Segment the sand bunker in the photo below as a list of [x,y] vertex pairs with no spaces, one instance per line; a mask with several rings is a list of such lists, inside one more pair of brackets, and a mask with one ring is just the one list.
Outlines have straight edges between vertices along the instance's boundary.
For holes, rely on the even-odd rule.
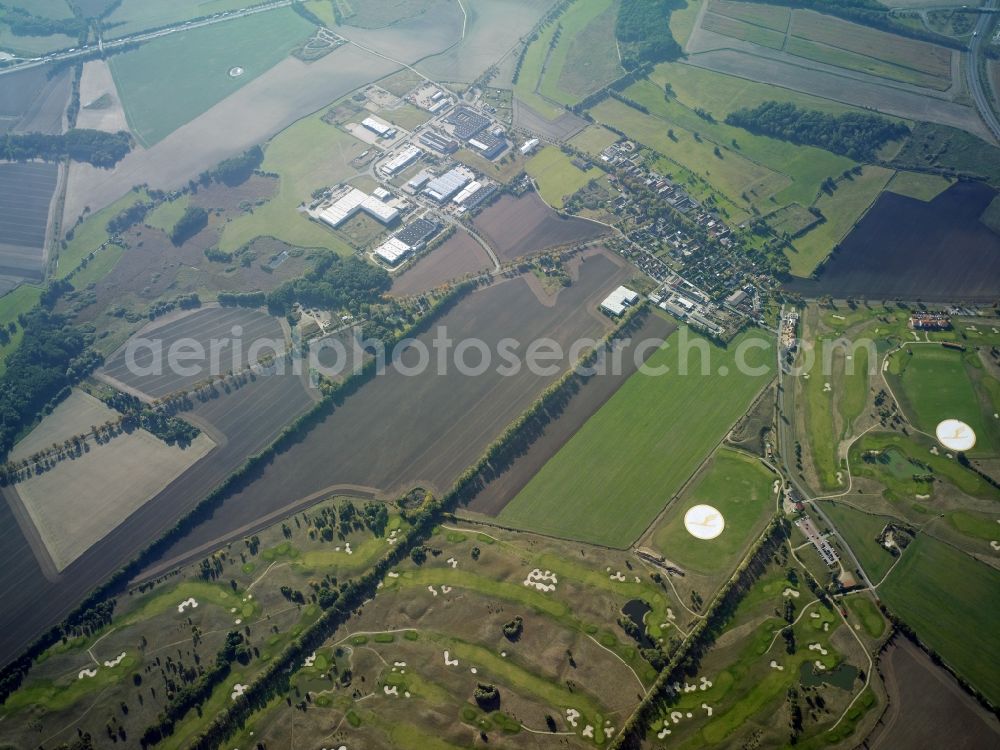
[[115,658],[116,659],[105,661],[103,665],[109,668],[113,668],[119,665],[123,661],[126,656],[126,652],[123,652]]
[[548,570],[542,571],[536,568],[532,570],[522,584],[527,587],[534,587],[538,590],[544,592],[554,591],[558,582],[556,575]]
[[180,603],[177,608],[178,613],[182,613],[188,608],[197,608],[198,604],[197,600],[192,597]]
[[447,649],[443,653],[445,665],[448,666],[457,666],[459,663],[458,659],[450,659],[450,653]]

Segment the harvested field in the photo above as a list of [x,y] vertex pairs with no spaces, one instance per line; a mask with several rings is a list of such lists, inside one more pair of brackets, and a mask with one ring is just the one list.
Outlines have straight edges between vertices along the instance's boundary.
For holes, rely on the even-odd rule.
[[[469,511],[496,517],[505,507],[560,449],[614,394],[625,381],[639,369],[631,347],[626,347],[622,371],[617,375],[610,373],[591,377],[573,397],[565,410],[547,426],[541,436],[501,475],[486,486],[467,507]],[[677,325],[656,314],[648,316],[642,327],[629,336],[635,342],[651,338],[666,339]]]
[[34,98],[12,130],[16,132],[39,132],[49,134],[61,134],[65,128],[65,112],[70,99],[72,75],[71,70],[67,69],[56,74],[33,92]]
[[106,60],[94,60],[85,63],[80,84],[80,100],[81,106],[77,121],[77,127],[113,132],[128,130],[128,125],[110,68]]
[[394,279],[391,294],[395,296],[407,296],[425,293],[440,286],[448,281],[486,270],[492,266],[491,261],[482,246],[465,231],[459,228],[453,235],[440,246],[418,259],[416,263]]
[[[457,476],[477,459],[483,450],[558,374],[534,374],[525,366],[513,377],[497,373],[498,360],[481,375],[462,375],[448,356],[447,374],[439,375],[433,366],[416,375],[407,376],[394,366],[387,369],[264,468],[244,490],[228,498],[220,510],[176,546],[172,555],[181,553],[251,522],[263,515],[291,506],[327,487],[345,485],[377,489],[390,497],[416,484],[440,493],[446,490]],[[519,351],[523,354],[527,343],[545,335],[565,348],[581,337],[599,337],[608,325],[596,312],[596,305],[609,289],[627,278],[628,271],[602,252],[580,264],[578,280],[544,305],[523,278],[506,280],[468,296],[419,339],[433,352],[431,341],[440,326],[454,342],[473,336],[483,340],[495,353],[498,340],[512,336],[523,342]],[[411,346],[401,360],[406,367],[413,367],[417,354]],[[481,361],[478,352],[467,357],[470,364]]]
[[879,664],[889,698],[889,707],[865,742],[866,746],[875,750],[905,747],[946,747],[965,750],[995,746],[1000,742],[1000,724],[957,684],[952,676],[931,661],[925,653],[904,637],[899,636],[882,652]]
[[791,12],[788,8],[763,4],[753,4],[745,2],[729,0],[712,0],[708,7],[710,12],[743,21],[747,23],[785,33],[790,22]]
[[73,164],[63,217],[70,226],[88,205],[94,212],[115,201],[132,185],[146,183],[158,188],[179,188],[200,174],[205,168],[263,141],[307,114],[314,112],[363,83],[381,77],[394,69],[394,65],[347,44],[316,62],[306,64],[294,58],[285,59],[149,149],[136,149],[110,171],[83,164]]
[[50,580],[39,565],[21,527],[8,502],[0,502],[0,593],[6,605],[0,611],[0,627],[5,636],[0,641],[0,660],[5,661],[66,614],[94,587],[150,541],[172,525],[249,456],[270,443],[285,425],[313,403],[298,376],[259,377],[253,382],[229,394],[222,393],[206,403],[196,403],[195,409],[183,415],[203,428],[217,444],[209,460],[196,463],[63,571],[57,580]]
[[[151,324],[137,334],[137,339],[145,339],[162,352],[162,367],[157,367],[153,347],[137,346],[132,359],[127,345],[114,354],[101,370],[103,374],[155,399],[190,387],[213,376],[224,375],[231,369],[237,370],[245,368],[256,342],[273,342],[284,349],[285,337],[277,320],[261,312],[240,308],[205,308],[170,320]],[[184,362],[184,366],[196,371],[190,374],[170,371],[168,352],[182,340],[189,340],[191,344],[200,345],[206,355],[203,359]],[[210,365],[208,354],[213,340],[219,341],[219,371]],[[238,351],[228,340],[236,336],[240,338],[242,351]],[[261,349],[258,356],[272,354],[275,348],[269,345]],[[154,369],[161,371],[145,375],[136,372]]]
[[[89,448],[74,458],[61,460],[52,468],[16,485],[9,492],[19,498],[56,570],[63,570],[188,468],[211,451],[215,444],[203,433],[185,448],[170,446],[144,430],[139,429],[101,444],[88,439]],[[15,448],[15,454],[28,457],[37,449],[89,431],[91,426],[117,419],[119,414],[84,392],[74,391]]]
[[705,30],[773,49],[781,50],[785,43],[785,29],[778,31],[741,21],[727,16],[710,12],[705,14],[701,27]]
[[977,221],[996,193],[982,183],[958,182],[929,202],[885,192],[850,234],[841,242],[839,250],[829,259],[817,280],[795,280],[785,286],[809,297],[828,295],[841,299],[853,297],[939,301],[976,300],[993,301],[1000,284],[1000,237]]
[[151,3],[144,0],[123,0],[105,21],[110,30],[108,37],[113,38],[127,36],[144,30],[176,24],[191,19],[208,16],[227,11],[247,7],[245,0],[172,0],[168,3]]
[[607,233],[608,229],[594,222],[577,218],[564,218],[553,211],[533,191],[516,198],[506,195],[476,217],[474,224],[492,246],[502,260],[511,260],[558,246],[575,244],[593,239]]
[[51,163],[28,162],[0,164],[0,275],[26,280],[42,281],[46,231],[50,206],[58,175],[58,165]]
[[568,111],[562,111],[550,119],[516,97],[513,103],[514,123],[516,127],[536,134],[547,140],[562,142],[568,140],[588,126],[588,122],[582,118]]

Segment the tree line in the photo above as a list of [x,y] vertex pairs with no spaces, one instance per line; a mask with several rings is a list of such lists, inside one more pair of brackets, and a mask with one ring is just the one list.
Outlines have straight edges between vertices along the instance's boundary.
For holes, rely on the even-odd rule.
[[684,7],[685,3],[680,0],[622,0],[615,24],[615,35],[620,44],[622,64],[628,71],[643,64],[676,59],[682,55],[682,48],[672,36],[669,26],[669,21],[672,11]]
[[887,143],[904,137],[910,132],[907,126],[876,115],[850,112],[838,115],[800,108],[789,102],[772,101],[765,102],[754,108],[743,108],[730,113],[726,118],[727,124],[743,128],[754,134],[769,136],[801,145],[815,146],[860,161],[876,161],[878,149]]
[[72,129],[63,134],[47,134],[35,132],[16,134],[7,134],[0,136],[0,158],[11,161],[25,161],[35,159],[47,161],[60,161],[67,158],[75,161],[88,163],[100,168],[112,168],[130,152],[132,147],[132,138],[126,131],[111,133],[89,129]]
[[304,305],[332,309],[358,309],[379,299],[391,287],[391,276],[382,268],[365,262],[354,256],[345,259],[332,253],[322,256],[314,268],[298,279],[287,281],[266,295],[267,306],[274,314],[286,314],[291,308],[293,303],[298,302]]

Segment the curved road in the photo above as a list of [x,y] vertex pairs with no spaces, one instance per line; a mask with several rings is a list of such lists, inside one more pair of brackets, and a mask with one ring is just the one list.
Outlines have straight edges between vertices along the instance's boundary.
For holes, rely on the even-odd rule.
[[[966,77],[969,90],[974,100],[981,117],[996,139],[1000,142],[1000,121],[992,108],[990,98],[984,89],[982,80],[979,75],[980,68],[979,63],[983,43],[991,24],[993,13],[981,13],[970,42],[966,67]],[[983,7],[988,10],[995,11],[1000,0],[988,0]]]

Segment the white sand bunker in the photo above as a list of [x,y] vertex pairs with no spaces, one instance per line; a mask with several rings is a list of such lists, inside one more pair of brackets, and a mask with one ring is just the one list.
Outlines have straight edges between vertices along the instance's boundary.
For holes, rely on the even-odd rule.
[[390,544],[395,544],[398,540],[398,529],[394,529],[387,538],[387,542]]
[[78,679],[91,678],[96,676],[99,670],[95,669],[85,668],[79,672]]
[[198,608],[198,602],[192,597],[182,602],[178,605],[177,610],[179,613],[183,613],[187,608]]
[[828,652],[820,643],[811,643],[808,647],[810,650],[817,651],[822,655],[827,656]]
[[230,68],[228,72],[229,77],[233,78],[237,78],[243,75],[245,71],[241,66],[235,66]]
[[522,584],[527,587],[534,587],[538,590],[544,592],[554,591],[558,582],[556,575],[548,570],[542,571],[537,568],[532,570]]
[[990,542],[990,547],[995,551],[1000,551],[1000,541],[995,540]]
[[441,591],[443,594],[447,594],[451,592],[453,587],[441,585]]
[[818,619],[822,616],[819,613],[815,612],[810,612],[810,617],[814,619]]
[[448,666],[457,666],[460,662],[456,659],[450,659],[450,653],[447,649],[443,653],[445,665]]
[[350,542],[345,543],[345,551],[348,555],[352,555],[353,553],[352,549],[351,548]]
[[612,580],[621,582],[625,582],[626,578],[619,570],[615,574],[608,576]]
[[578,724],[578,720],[581,715],[579,711],[575,709],[570,708],[566,710],[566,717],[567,721],[572,727],[576,728]]
[[936,436],[939,442],[947,449],[954,451],[968,451],[976,445],[976,434],[968,424],[956,419],[947,419],[938,424],[936,431]]
[[448,565],[450,565],[453,569],[457,568],[458,564],[458,560],[453,557],[451,557],[446,561]]
[[801,593],[796,590],[789,587],[786,587],[783,592],[783,597],[789,597],[798,598]]
[[233,688],[231,695],[231,700],[235,701],[236,700],[245,693],[249,686],[241,683],[236,683]]
[[593,726],[588,724],[584,728],[581,733],[583,737],[590,738],[592,739],[594,736],[594,730]]
[[433,585],[428,585],[428,589],[435,597],[438,596],[438,592]]
[[317,656],[315,651],[304,660],[304,667],[308,668],[314,666]]
[[817,660],[815,662],[814,660],[814,665],[817,671],[821,671],[825,670],[825,666],[824,665],[821,661]]
[[389,686],[384,686],[384,691],[385,695],[390,696],[394,696],[398,697],[398,690],[397,686]]
[[831,383],[827,382],[825,382],[823,388],[823,392],[826,393],[832,392],[832,388]]
[[779,671],[783,671],[784,667],[783,666],[778,664],[775,660],[771,660],[770,662],[770,666],[771,668]]
[[712,707],[705,703],[702,703],[701,706],[706,712],[708,717],[710,717],[713,715],[713,711]]
[[725,527],[724,517],[715,507],[703,504],[692,506],[684,515],[684,526],[690,534],[696,538],[704,540],[714,539],[722,533]]
[[121,652],[115,659],[106,661],[104,662],[104,666],[109,668],[113,668],[119,665],[123,661],[126,656],[126,652]]
[[390,571],[387,575],[391,578],[398,578],[400,574],[399,573],[394,571]]
[[657,734],[658,739],[663,739],[667,736],[671,734],[671,730],[665,725]]
[[702,691],[705,691],[709,689],[713,686],[713,682],[707,679],[706,677],[702,676],[700,679],[699,689]]

